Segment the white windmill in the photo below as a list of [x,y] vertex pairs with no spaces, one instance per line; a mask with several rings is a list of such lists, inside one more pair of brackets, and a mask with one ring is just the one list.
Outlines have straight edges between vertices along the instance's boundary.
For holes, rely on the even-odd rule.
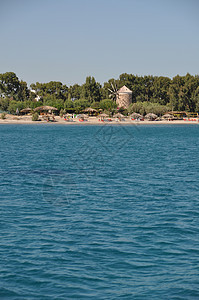
[[112,89],[109,89],[108,87],[109,93],[110,91],[109,98],[110,98],[114,101],[116,102],[116,101],[119,97],[119,95],[117,87],[115,80],[113,84],[112,82],[111,85]]

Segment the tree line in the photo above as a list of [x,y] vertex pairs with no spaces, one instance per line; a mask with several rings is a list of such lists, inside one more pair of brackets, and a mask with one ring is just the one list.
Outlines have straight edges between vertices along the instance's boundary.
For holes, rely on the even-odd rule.
[[59,111],[62,110],[79,113],[85,108],[89,106],[98,109],[100,108],[108,111],[115,110],[117,106],[114,100],[109,97],[109,90],[112,84],[116,85],[118,89],[124,85],[132,90],[132,103],[127,112],[135,111],[144,114],[149,111],[154,112],[160,115],[165,112],[171,110],[193,112],[199,111],[199,75],[192,76],[188,73],[184,76],[177,75],[172,78],[161,76],[141,76],[124,73],[120,75],[118,79],[111,78],[102,85],[98,82],[92,76],[88,76],[82,85],[76,84],[69,86],[58,81],[52,81],[45,83],[32,83],[29,88],[26,82],[19,79],[13,71],[0,74],[0,110],[15,113],[17,108],[20,109],[27,107],[34,108],[43,105],[48,105],[56,107]]

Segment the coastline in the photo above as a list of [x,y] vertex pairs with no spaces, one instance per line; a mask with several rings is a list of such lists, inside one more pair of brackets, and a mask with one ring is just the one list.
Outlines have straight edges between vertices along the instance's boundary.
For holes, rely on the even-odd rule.
[[141,125],[188,125],[193,124],[197,125],[199,124],[198,120],[194,121],[182,120],[166,121],[168,120],[160,121],[146,121],[148,120],[140,121],[134,121],[130,119],[125,119],[125,121],[116,121],[114,120],[110,122],[105,122],[99,121],[99,118],[93,117],[89,117],[87,121],[81,122],[77,119],[74,119],[74,121],[70,122],[65,121],[64,119],[58,116],[55,117],[55,122],[48,122],[43,120],[39,121],[32,121],[31,116],[23,116],[17,117],[12,115],[8,115],[4,120],[0,119],[0,125],[5,124],[9,125],[12,124],[14,125],[19,124],[25,124],[23,125],[32,124],[30,125],[37,124],[49,124],[58,125],[56,124],[63,125],[84,125],[82,126],[89,125]]

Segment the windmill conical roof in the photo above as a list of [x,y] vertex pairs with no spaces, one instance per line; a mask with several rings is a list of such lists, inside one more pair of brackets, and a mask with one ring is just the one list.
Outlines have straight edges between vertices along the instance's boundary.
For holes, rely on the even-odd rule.
[[118,92],[119,93],[132,93],[132,91],[124,85],[124,86],[119,89]]

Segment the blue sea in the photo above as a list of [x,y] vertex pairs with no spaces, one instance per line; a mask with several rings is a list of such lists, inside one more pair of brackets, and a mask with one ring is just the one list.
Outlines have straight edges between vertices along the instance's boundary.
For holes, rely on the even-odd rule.
[[27,300],[40,299],[145,299],[199,299],[199,125],[148,125],[130,126],[116,125],[86,126],[49,124],[43,125],[6,125],[2,124],[0,131],[0,299],[23,299]]

